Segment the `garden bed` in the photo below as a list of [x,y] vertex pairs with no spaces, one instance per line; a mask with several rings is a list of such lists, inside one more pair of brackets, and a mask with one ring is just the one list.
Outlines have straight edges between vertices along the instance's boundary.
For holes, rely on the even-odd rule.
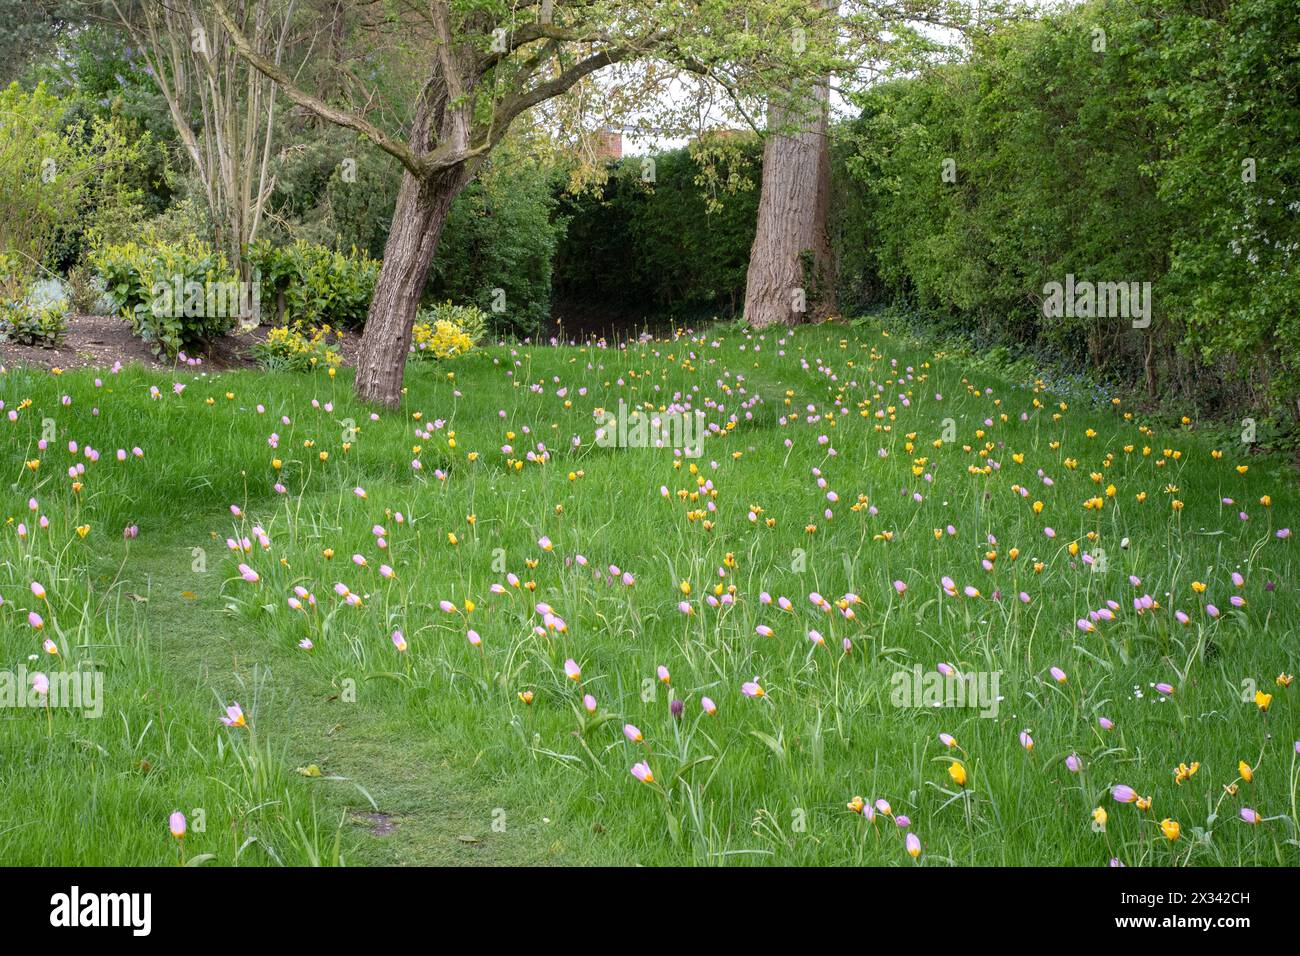
[[[119,362],[124,365],[137,364],[152,368],[166,368],[170,364],[157,359],[144,341],[133,335],[129,324],[123,319],[112,316],[75,315],[70,317],[66,339],[60,347],[50,348],[0,341],[0,363],[66,369],[89,367],[110,367]],[[209,354],[199,356],[207,368],[218,371],[231,369],[257,367],[248,350],[255,344],[265,338],[270,326],[263,325],[250,332],[233,331],[214,342]],[[360,335],[346,332],[339,345],[345,365],[352,366],[359,346]]]

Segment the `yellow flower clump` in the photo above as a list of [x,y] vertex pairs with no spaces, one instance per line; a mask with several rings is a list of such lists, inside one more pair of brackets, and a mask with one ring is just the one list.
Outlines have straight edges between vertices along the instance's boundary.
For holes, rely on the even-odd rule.
[[446,320],[438,320],[432,323],[418,323],[414,326],[412,345],[415,351],[437,359],[445,359],[466,353],[472,349],[473,343],[471,336],[454,323]]
[[331,337],[341,338],[342,332],[336,332],[327,324],[305,330],[297,324],[293,326],[281,326],[273,328],[268,332],[264,346],[268,353],[309,369],[320,367],[335,368],[341,365],[342,357],[338,350],[330,345]]

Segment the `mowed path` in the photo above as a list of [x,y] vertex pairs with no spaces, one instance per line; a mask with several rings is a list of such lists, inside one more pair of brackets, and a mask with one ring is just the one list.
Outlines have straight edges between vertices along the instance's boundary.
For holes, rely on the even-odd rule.
[[225,609],[221,594],[221,561],[209,550],[209,567],[203,574],[191,570],[194,533],[222,527],[225,515],[194,517],[186,530],[165,538],[140,538],[124,576],[126,590],[146,600],[145,616],[158,668],[176,685],[211,703],[214,724],[222,702],[238,699],[247,711],[254,702],[257,726],[290,769],[319,767],[320,777],[302,776],[302,788],[314,794],[328,823],[344,820],[344,859],[353,865],[540,865],[553,861],[553,835],[522,825],[493,829],[494,792],[429,738],[423,738],[391,708],[345,702],[339,688],[295,663],[291,653],[263,642]]

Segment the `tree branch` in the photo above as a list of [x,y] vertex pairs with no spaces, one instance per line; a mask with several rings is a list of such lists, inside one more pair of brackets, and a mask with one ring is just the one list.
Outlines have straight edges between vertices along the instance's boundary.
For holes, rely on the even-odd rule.
[[222,0],[211,0],[213,8],[240,56],[252,66],[277,84],[290,100],[328,121],[360,133],[368,138],[384,151],[395,157],[414,175],[423,176],[426,172],[424,165],[408,146],[365,119],[346,111],[335,108],[297,86],[284,70],[256,50],[236,23]]
[[626,59],[634,51],[629,47],[616,47],[598,52],[575,63],[551,79],[534,87],[530,90],[504,102],[493,116],[492,126],[504,130],[515,118],[528,109],[565,92],[585,77],[598,70]]

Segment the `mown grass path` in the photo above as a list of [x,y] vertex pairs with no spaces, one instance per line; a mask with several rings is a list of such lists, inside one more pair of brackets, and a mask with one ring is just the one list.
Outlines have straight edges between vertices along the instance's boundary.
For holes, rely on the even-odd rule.
[[320,777],[302,776],[301,787],[323,805],[324,820],[344,820],[344,858],[352,865],[539,865],[551,858],[546,833],[525,827],[492,828],[493,795],[430,738],[417,735],[392,709],[345,702],[341,688],[317,677],[286,652],[270,645],[224,610],[219,567],[195,573],[191,555],[196,530],[221,526],[223,514],[196,517],[173,536],[149,539],[136,546],[122,581],[127,591],[147,601],[143,619],[162,674],[183,693],[216,702],[237,699],[251,704],[250,692],[257,695],[257,724],[290,769],[319,767]]

